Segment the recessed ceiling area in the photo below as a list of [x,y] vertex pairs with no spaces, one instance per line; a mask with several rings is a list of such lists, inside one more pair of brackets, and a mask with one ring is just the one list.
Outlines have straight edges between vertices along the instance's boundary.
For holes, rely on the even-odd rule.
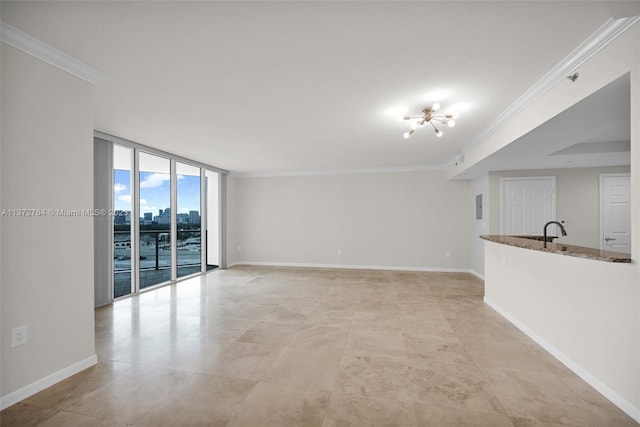
[[630,75],[625,74],[505,147],[468,169],[464,178],[473,177],[490,171],[507,170],[548,169],[586,167],[625,166],[630,164]]
[[[1,20],[106,74],[107,78],[95,86],[94,97],[96,130],[239,173],[443,166],[502,112],[611,17],[609,2],[535,1],[513,2],[496,1],[358,2],[239,2],[1,1]],[[407,126],[396,119],[399,108],[415,114],[435,101],[459,113],[456,126],[437,139],[432,132],[418,133],[408,141],[401,137]]]

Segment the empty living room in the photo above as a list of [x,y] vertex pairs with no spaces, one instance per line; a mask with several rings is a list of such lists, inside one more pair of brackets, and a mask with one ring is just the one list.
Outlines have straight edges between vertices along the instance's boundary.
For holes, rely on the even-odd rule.
[[640,424],[640,1],[33,1],[1,0],[0,9],[0,426],[253,426],[618,427]]

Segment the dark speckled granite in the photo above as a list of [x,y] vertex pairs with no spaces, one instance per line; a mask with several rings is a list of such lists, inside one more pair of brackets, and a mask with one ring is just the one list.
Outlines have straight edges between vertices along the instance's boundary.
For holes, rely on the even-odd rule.
[[625,263],[631,263],[631,258],[630,254],[603,250],[559,243],[547,243],[546,249],[543,242],[529,238],[525,238],[505,235],[484,235],[479,238],[493,242],[522,248],[571,256],[591,259],[610,262]]

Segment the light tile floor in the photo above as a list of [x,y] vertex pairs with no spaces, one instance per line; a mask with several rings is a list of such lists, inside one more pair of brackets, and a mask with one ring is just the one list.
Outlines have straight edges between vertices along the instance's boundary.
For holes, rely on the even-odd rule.
[[0,413],[2,426],[261,426],[437,426],[519,427],[566,426],[633,426],[637,424],[482,302],[483,282],[467,274],[247,267],[237,267],[194,278],[121,301],[96,311],[96,349],[100,363]]

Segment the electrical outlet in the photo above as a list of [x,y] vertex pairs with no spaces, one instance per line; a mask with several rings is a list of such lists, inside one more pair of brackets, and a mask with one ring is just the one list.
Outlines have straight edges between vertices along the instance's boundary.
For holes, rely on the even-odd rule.
[[28,327],[25,325],[18,327],[11,330],[11,347],[15,347],[27,343],[28,339]]
[[341,256],[342,252],[341,248],[340,250],[339,248],[337,251],[337,256]]
[[451,252],[449,251],[445,251],[445,258],[450,258],[451,256]]

